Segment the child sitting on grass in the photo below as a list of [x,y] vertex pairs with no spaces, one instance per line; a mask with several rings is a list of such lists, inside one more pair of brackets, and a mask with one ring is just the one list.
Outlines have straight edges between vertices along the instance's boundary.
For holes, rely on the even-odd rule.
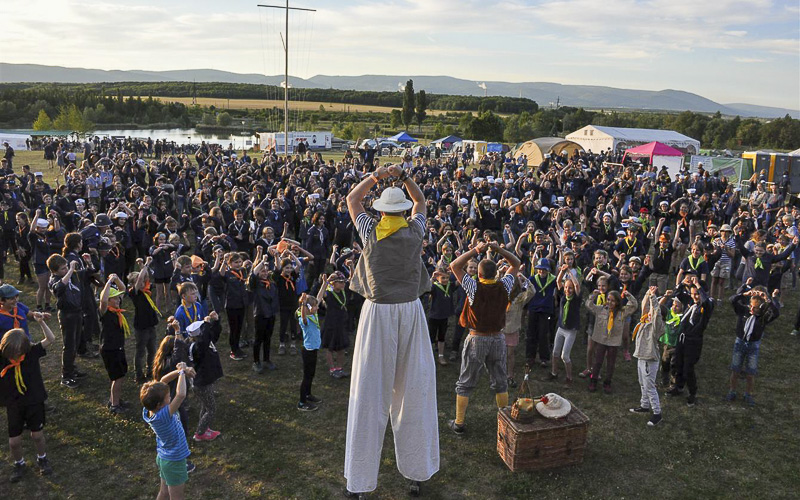
[[42,476],[53,473],[46,454],[46,446],[43,428],[45,424],[45,402],[47,395],[43,381],[39,362],[40,358],[46,355],[45,349],[55,340],[53,333],[47,325],[43,313],[35,312],[32,317],[41,326],[45,339],[32,345],[24,330],[16,328],[7,332],[0,342],[0,399],[6,407],[9,435],[9,446],[15,467],[9,480],[13,483],[20,481],[25,472],[26,463],[22,451],[22,435],[24,430],[29,430],[37,452],[37,465]]
[[[157,451],[156,461],[161,479],[158,500],[175,500],[184,498],[185,483],[188,479],[187,458],[190,454],[185,434],[182,429],[180,420],[177,413],[186,396],[186,378],[195,374],[192,368],[187,368],[185,363],[179,363],[176,370],[166,375],[159,381],[151,381],[144,384],[140,391],[140,400],[143,406],[142,415],[145,422],[152,428],[156,435]],[[178,380],[175,397],[171,398],[168,383],[177,378]]]
[[194,378],[194,393],[200,403],[199,420],[197,430],[193,438],[196,441],[210,441],[215,439],[222,433],[211,429],[216,409],[213,387],[214,382],[223,376],[220,358],[214,343],[218,340],[221,333],[219,318],[216,312],[212,312],[201,321],[196,321],[189,325],[186,330],[191,343],[189,347],[189,361],[193,363],[196,374]]
[[746,388],[743,399],[748,406],[755,406],[753,395],[755,378],[757,370],[760,343],[765,331],[765,327],[779,316],[778,296],[780,292],[777,288],[773,293],[771,301],[764,285],[749,289],[754,280],[750,277],[747,283],[741,287],[734,296],[730,299],[735,313],[738,317],[736,332],[737,337],[734,346],[731,364],[730,388],[725,400],[730,401],[735,400],[737,383],[741,372],[746,373]]
[[[112,414],[119,414],[126,410],[127,405],[123,405],[120,397],[122,390],[122,382],[128,370],[128,366],[124,349],[125,340],[130,334],[130,328],[124,315],[125,310],[120,308],[123,294],[126,286],[116,274],[111,274],[101,293],[99,308],[102,326],[101,337],[101,356],[111,383],[110,398],[108,402],[108,408]],[[111,288],[114,284],[118,288]]]
[[300,298],[300,306],[296,313],[303,336],[303,343],[301,351],[301,356],[303,364],[303,378],[300,389],[300,400],[297,406],[298,410],[305,411],[314,411],[318,409],[317,405],[323,401],[310,393],[316,369],[318,351],[321,345],[321,338],[319,322],[317,313],[321,299],[327,285],[327,276],[323,275],[322,280],[323,284],[317,297],[311,296],[303,293]]

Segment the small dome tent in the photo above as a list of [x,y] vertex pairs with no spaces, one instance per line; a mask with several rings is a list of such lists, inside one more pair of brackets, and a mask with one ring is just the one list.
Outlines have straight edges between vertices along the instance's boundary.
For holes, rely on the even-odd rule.
[[545,154],[554,154],[559,155],[566,151],[569,157],[577,151],[581,151],[584,149],[575,142],[562,138],[556,137],[543,137],[541,138],[533,139],[523,143],[518,147],[514,153],[514,157],[518,158],[523,154],[527,156],[529,166],[537,166],[543,161]]

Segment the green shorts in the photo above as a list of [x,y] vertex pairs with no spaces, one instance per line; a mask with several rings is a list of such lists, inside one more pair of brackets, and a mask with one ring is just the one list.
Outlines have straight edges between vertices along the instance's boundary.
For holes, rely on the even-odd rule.
[[167,486],[177,486],[186,483],[188,479],[188,474],[187,470],[186,459],[175,461],[167,460],[156,457],[156,462],[158,466],[160,478],[165,482]]

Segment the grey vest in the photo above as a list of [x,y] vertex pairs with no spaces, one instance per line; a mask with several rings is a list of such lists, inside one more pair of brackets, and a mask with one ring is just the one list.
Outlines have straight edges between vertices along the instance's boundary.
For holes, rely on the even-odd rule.
[[374,303],[395,304],[415,301],[422,295],[430,290],[431,286],[430,278],[421,258],[423,231],[415,224],[409,224],[407,228],[402,228],[384,239],[377,241],[377,225],[364,242],[362,254],[358,261],[350,283],[350,289]]

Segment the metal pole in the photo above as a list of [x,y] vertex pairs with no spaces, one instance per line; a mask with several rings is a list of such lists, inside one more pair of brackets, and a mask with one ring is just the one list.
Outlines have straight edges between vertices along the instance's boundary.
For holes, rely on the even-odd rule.
[[284,116],[284,128],[285,150],[288,164],[289,150],[289,107],[288,102],[289,83],[288,60],[288,47],[289,39],[288,35],[289,21],[289,0],[286,0],[286,5],[285,30],[286,36],[284,37],[285,59],[285,76],[284,85],[285,89]]

